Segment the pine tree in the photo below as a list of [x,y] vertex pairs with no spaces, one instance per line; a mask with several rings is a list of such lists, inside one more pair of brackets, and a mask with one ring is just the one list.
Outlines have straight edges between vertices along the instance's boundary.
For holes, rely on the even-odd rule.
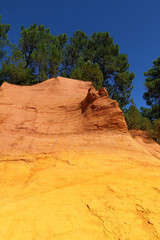
[[0,81],[1,85],[4,81],[11,83],[11,84],[22,85],[28,85],[35,84],[36,82],[33,74],[31,70],[32,69],[26,68],[25,69],[26,63],[24,56],[23,56],[21,51],[15,46],[12,46],[12,55],[5,60],[2,64],[0,72]]
[[68,42],[65,46],[65,48],[63,54],[62,62],[61,73],[62,75],[62,73],[66,75],[66,77],[71,77],[71,75],[75,67],[77,66],[79,58],[80,58],[83,56],[83,52],[87,45],[88,37],[85,33],[79,30],[75,32],[74,31],[72,38],[71,36]]
[[146,76],[145,82],[145,86],[147,91],[145,92],[143,96],[146,101],[147,105],[151,106],[152,118],[154,119],[152,120],[160,118],[160,57],[159,57],[154,61],[153,62],[153,67],[148,70],[148,71],[144,73],[145,78]]
[[98,64],[90,63],[92,62],[88,60],[86,64],[82,58],[78,61],[78,66],[72,71],[71,78],[73,78],[86,81],[91,81],[96,89],[99,89],[103,84],[103,75],[100,69],[99,68]]
[[158,120],[157,118],[154,122],[154,125],[156,137],[158,143],[160,143],[160,117]]
[[0,60],[2,60],[2,59],[5,55],[6,53],[4,49],[4,47],[8,45],[9,43],[8,36],[7,34],[10,28],[10,25],[8,24],[2,24],[1,21],[1,15],[0,17]]
[[125,113],[125,117],[128,127],[128,129],[140,129],[141,123],[141,116],[139,111],[135,104],[132,104],[129,108],[129,110]]
[[[21,37],[19,40],[19,46],[12,48],[11,55],[3,64],[0,74],[1,78],[1,82],[6,81],[18,84],[24,85],[29,84],[31,85],[35,83],[43,81],[46,79],[57,76],[59,69],[61,63],[62,57],[63,48],[67,40],[66,34],[58,35],[60,36],[55,36],[50,33],[50,30],[45,28],[44,25],[39,25],[33,24],[29,28],[21,27]],[[22,72],[24,75],[24,79],[21,78]],[[25,79],[27,75],[28,80]],[[17,77],[17,80],[14,78]]]

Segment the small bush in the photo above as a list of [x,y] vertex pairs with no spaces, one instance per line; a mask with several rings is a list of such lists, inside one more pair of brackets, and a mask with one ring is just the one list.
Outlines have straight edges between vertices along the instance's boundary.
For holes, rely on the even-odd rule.
[[130,106],[128,111],[124,114],[125,116],[125,117],[128,127],[129,131],[131,129],[136,129],[136,130],[140,129],[141,120],[141,116],[139,111],[135,104],[134,104]]
[[157,119],[153,122],[154,124],[154,129],[156,137],[157,142],[160,143],[160,118],[158,119]]

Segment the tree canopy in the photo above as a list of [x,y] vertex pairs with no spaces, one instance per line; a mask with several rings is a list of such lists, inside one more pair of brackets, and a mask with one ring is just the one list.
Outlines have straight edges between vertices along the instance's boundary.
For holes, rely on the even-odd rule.
[[10,25],[8,24],[2,24],[1,21],[1,15],[0,18],[0,59],[1,61],[4,56],[5,56],[6,52],[5,53],[4,47],[8,45],[9,41],[8,40],[8,36],[7,34],[10,28]]
[[144,73],[145,79],[145,84],[144,84],[147,91],[145,92],[143,96],[146,101],[147,105],[151,106],[151,108],[153,119],[157,119],[160,118],[160,57],[157,58],[157,59],[153,61],[153,67],[148,70],[148,71]]
[[0,77],[1,83],[5,81],[13,84],[20,85],[30,85],[36,83],[36,80],[31,68],[26,68],[26,62],[25,58],[22,53],[16,46],[12,46],[12,51],[11,49],[12,55],[7,58],[3,63],[2,61],[2,68],[0,71]]
[[79,59],[77,67],[75,68],[74,69],[71,74],[71,78],[87,81],[92,81],[93,84],[96,89],[98,89],[102,86],[103,82],[103,76],[102,72],[99,67],[97,63],[95,63],[95,64],[88,60],[87,62],[84,62],[83,59]]
[[49,29],[46,29],[44,25],[40,25],[38,26],[35,24],[28,27],[30,28],[25,29],[23,25],[21,28],[21,37],[19,40],[19,47],[26,61],[26,65],[25,68],[31,68],[33,73],[34,73],[38,82],[40,82],[48,78],[55,77],[59,72],[59,67],[61,63],[62,59],[62,51],[63,47],[67,40],[67,38],[66,34],[58,35],[60,36],[55,36],[51,34]]
[[138,109],[135,104],[132,104],[129,108],[127,112],[125,113],[125,117],[128,127],[128,129],[140,129],[141,117],[140,113]]

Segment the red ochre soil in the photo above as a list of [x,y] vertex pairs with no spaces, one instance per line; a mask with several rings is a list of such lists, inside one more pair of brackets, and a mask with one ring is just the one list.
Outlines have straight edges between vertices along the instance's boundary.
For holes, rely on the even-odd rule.
[[117,102],[109,99],[107,91],[103,88],[96,92],[91,83],[87,82],[59,77],[32,86],[17,86],[4,83],[0,89],[0,239],[5,240],[101,240],[137,240],[141,239],[150,240],[160,240],[160,146],[155,142],[147,139],[142,132],[132,131],[128,132],[126,122]]

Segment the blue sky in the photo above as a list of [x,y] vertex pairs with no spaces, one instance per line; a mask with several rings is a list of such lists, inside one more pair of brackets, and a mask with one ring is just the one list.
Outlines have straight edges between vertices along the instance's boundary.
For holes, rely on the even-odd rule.
[[91,35],[94,32],[102,31],[103,32],[109,32],[114,39],[114,43],[118,43],[120,48],[120,52],[128,55],[130,66],[130,71],[134,72],[136,76],[133,82],[134,88],[132,94],[134,101],[138,107],[145,106],[145,102],[142,97],[145,90],[143,85],[145,79],[143,73],[153,66],[152,62],[160,55],[160,0],[109,0],[83,0],[79,1],[67,0],[68,1],[62,0],[57,1],[51,0],[30,0],[26,1],[22,0],[1,0],[0,9],[0,15],[2,15],[2,23],[7,23],[11,24],[11,28],[9,32],[9,38],[12,43],[17,43],[20,36],[20,32],[21,24],[28,28],[32,23],[44,24],[46,28],[50,28],[52,34],[57,35],[63,33],[67,33],[68,37],[72,35],[74,31],[79,30],[85,31],[87,35]]

